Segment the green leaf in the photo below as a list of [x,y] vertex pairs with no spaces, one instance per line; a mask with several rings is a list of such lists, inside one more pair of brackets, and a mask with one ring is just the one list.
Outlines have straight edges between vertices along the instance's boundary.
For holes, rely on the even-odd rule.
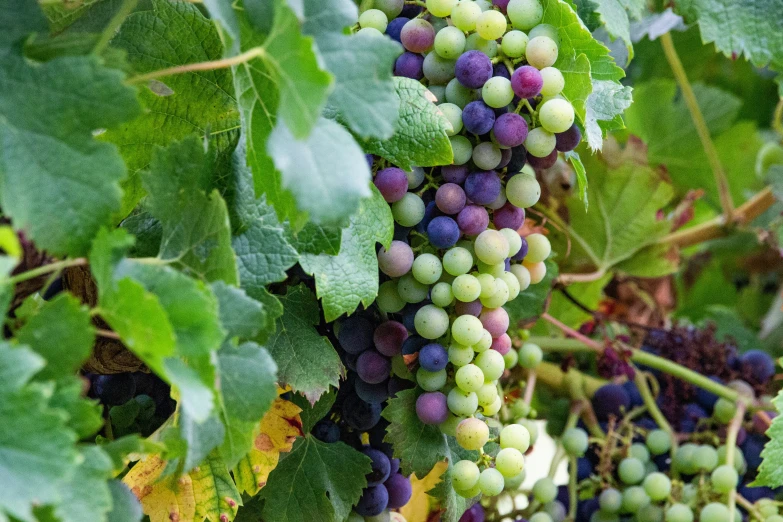
[[23,38],[31,33],[36,33],[47,34],[49,30],[47,21],[37,3],[24,0],[7,0],[0,4],[0,48],[6,48],[18,42]]
[[607,122],[614,122],[611,128],[624,128],[620,115],[632,104],[632,88],[613,81],[595,80],[593,84],[593,90],[587,98],[585,109],[585,133],[588,144],[593,151],[600,150],[603,143],[604,128]]
[[328,415],[337,397],[337,390],[333,388],[321,396],[315,404],[311,404],[309,400],[301,394],[293,394],[291,401],[301,408],[300,416],[302,423],[302,429],[304,433],[309,433],[316,423]]
[[681,17],[673,13],[670,7],[659,13],[651,13],[631,25],[631,36],[634,42],[638,42],[645,37],[652,41],[671,31],[684,31],[686,27]]
[[504,306],[510,317],[512,325],[517,324],[523,321],[536,318],[544,312],[546,304],[554,282],[559,274],[559,268],[557,263],[550,259],[545,262],[547,271],[543,280],[523,291],[515,299]]
[[340,225],[356,210],[361,199],[370,195],[369,187],[371,174],[362,150],[349,133],[336,122],[320,117],[309,136],[298,140],[285,124],[277,123],[268,140],[268,146],[276,167],[282,174],[282,185],[294,194],[298,210],[306,212],[314,222],[329,225]]
[[106,516],[112,507],[112,495],[107,482],[112,475],[112,461],[103,450],[95,446],[87,446],[81,452],[82,461],[68,481],[62,489],[62,498],[56,508],[57,519],[63,522],[82,522],[86,520],[105,520]]
[[[769,440],[765,445],[761,453],[762,461],[755,480],[750,486],[764,486],[775,488],[783,485],[783,468],[779,464],[783,456],[783,418],[779,415],[772,420],[772,423],[766,432],[766,435]],[[783,391],[780,391],[773,401],[777,411],[783,411]]]
[[585,168],[578,153],[574,151],[569,151],[564,154],[565,158],[570,162],[576,175],[578,186],[580,200],[584,203],[586,212],[588,209],[588,203],[587,193],[588,181]]
[[596,5],[596,11],[599,15],[601,21],[609,34],[613,38],[621,38],[626,45],[629,52],[629,61],[633,56],[633,50],[630,32],[630,20],[625,8],[620,0],[593,0]]
[[353,505],[357,502],[366,483],[364,475],[370,471],[370,459],[342,442],[326,444],[308,435],[297,439],[291,452],[271,473],[267,485],[259,492],[259,497],[265,500],[264,519],[269,522],[310,522],[316,520],[328,522],[342,521],[347,518]]
[[[125,192],[121,218],[129,214],[144,194],[140,173],[149,166],[155,146],[167,146],[188,136],[207,137],[224,162],[237,142],[240,124],[230,68],[183,73],[159,78],[153,86],[162,84],[174,93],[167,96],[160,96],[149,86],[140,87],[139,97],[145,110],[141,116],[117,129],[108,131],[101,137],[118,145],[131,174],[123,185]],[[167,0],[151,0],[128,16],[111,42],[112,46],[127,52],[127,60],[136,75],[184,64],[222,59],[223,46],[214,24],[203,16],[197,6],[187,2],[171,2]]]
[[17,333],[17,341],[21,344],[26,344],[46,360],[47,364],[37,376],[41,379],[51,379],[75,373],[90,355],[95,339],[95,331],[88,309],[70,294],[63,293],[43,305]]
[[[97,57],[65,57],[34,65],[13,52],[0,54],[0,91],[4,92],[0,105],[0,201],[4,214],[40,248],[55,254],[82,255],[88,251],[91,239],[120,207],[121,193],[119,182],[126,174],[126,168],[115,146],[95,141],[93,131],[99,128],[113,128],[138,115],[139,107],[133,90],[123,83],[123,74],[116,70],[102,68]],[[32,92],[38,101],[30,104]],[[73,92],[92,94],[74,96]]]
[[407,78],[395,77],[394,81],[397,96],[399,100],[399,118],[396,123],[394,136],[387,140],[368,139],[361,142],[366,152],[378,155],[405,170],[411,170],[413,166],[430,166],[450,164],[453,160],[451,145],[446,132],[450,125],[444,116],[426,96],[426,88],[417,81]]
[[293,390],[304,394],[312,404],[331,386],[338,386],[339,380],[344,374],[344,369],[337,353],[327,338],[323,336],[313,327],[320,323],[320,311],[315,297],[304,284],[293,287],[289,286],[286,295],[280,297],[285,312],[276,322],[277,329],[267,344],[267,348],[277,364],[279,381],[290,385]]
[[193,136],[164,149],[156,148],[153,152],[149,171],[143,174],[142,182],[149,195],[145,200],[145,205],[162,224],[162,238],[158,257],[172,264],[185,272],[209,281],[221,280],[232,285],[238,283],[238,274],[231,243],[231,231],[226,204],[217,191],[209,191],[214,170],[213,162],[207,155],[202,144]]
[[332,321],[344,313],[352,313],[360,303],[367,307],[372,303],[377,295],[379,284],[376,251],[376,242],[388,247],[393,238],[394,228],[390,208],[376,188],[372,187],[372,197],[363,201],[357,213],[351,217],[349,226],[343,231],[340,252],[335,256],[324,254],[317,255],[307,254],[301,256],[300,263],[304,271],[314,276],[316,280],[317,295],[321,299],[326,320]]
[[290,227],[286,227],[287,237],[288,241],[299,254],[312,254],[316,255],[321,254],[335,255],[339,253],[342,235],[342,229],[335,227],[325,227],[309,221],[302,229],[297,232],[293,231]]
[[262,327],[265,313],[264,305],[248,296],[242,289],[227,285],[221,281],[217,281],[210,286],[218,301],[220,321],[223,328],[227,333],[228,337],[238,337],[244,339],[249,339],[255,337]]
[[125,484],[118,480],[110,480],[108,484],[112,499],[112,509],[107,515],[106,522],[140,522],[143,516],[142,509],[136,497]]
[[95,400],[83,398],[84,388],[84,381],[75,375],[70,375],[57,381],[49,403],[51,407],[59,410],[68,417],[68,427],[75,431],[80,440],[93,436],[103,426],[104,422],[102,414],[104,408]]
[[681,274],[677,281],[678,308],[675,315],[682,317],[687,317],[696,322],[708,315],[708,307],[716,305],[734,306],[737,302],[739,296],[735,286],[724,274],[718,262],[712,262],[699,272],[695,274]]

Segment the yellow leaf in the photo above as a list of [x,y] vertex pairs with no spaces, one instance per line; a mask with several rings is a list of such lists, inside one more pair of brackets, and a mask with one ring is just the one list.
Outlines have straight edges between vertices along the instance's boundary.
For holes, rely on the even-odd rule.
[[437,463],[427,475],[422,479],[418,479],[414,473],[410,477],[412,489],[412,496],[408,503],[399,510],[408,522],[426,522],[430,511],[430,497],[425,493],[432,489],[440,480],[441,475],[445,472],[448,466],[447,461],[442,461]]
[[301,408],[288,401],[278,398],[261,421],[259,433],[255,440],[253,449],[237,464],[233,471],[235,480],[239,491],[254,495],[264,486],[271,471],[277,466],[280,453],[291,451],[295,438],[303,435],[301,419],[299,415]]

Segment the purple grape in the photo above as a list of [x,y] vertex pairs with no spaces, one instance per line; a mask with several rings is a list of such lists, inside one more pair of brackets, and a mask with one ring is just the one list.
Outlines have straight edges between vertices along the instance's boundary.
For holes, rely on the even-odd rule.
[[373,339],[376,349],[382,354],[388,357],[392,357],[401,353],[402,345],[408,336],[408,332],[404,325],[397,321],[388,320],[382,323],[376,328],[373,335]]
[[411,19],[417,16],[423,11],[423,7],[418,5],[412,4],[405,4],[401,13],[400,14],[401,17],[405,17]]
[[459,82],[464,86],[471,89],[479,89],[492,77],[493,71],[493,66],[489,57],[480,51],[476,50],[471,50],[462,54],[457,60],[455,67],[455,75]]
[[403,17],[399,17],[390,21],[387,26],[386,30],[386,34],[392,39],[400,43],[401,43],[401,33],[403,26],[411,19]]
[[332,421],[328,419],[323,419],[315,424],[312,430],[312,435],[319,440],[326,443],[333,443],[338,441],[340,437],[340,431],[338,426]]
[[390,167],[378,171],[375,177],[374,183],[383,196],[386,202],[391,203],[398,201],[407,193],[408,187],[408,182],[407,177],[404,171],[396,167]]
[[435,200],[428,202],[425,208],[425,213],[423,218],[416,226],[416,230],[421,233],[426,233],[426,229],[429,224],[434,218],[443,215],[439,208],[438,210]]
[[125,404],[135,396],[136,390],[136,381],[131,373],[118,373],[120,374],[100,375],[96,376],[92,381],[92,395],[100,400],[104,405],[111,406],[117,406]]
[[380,484],[381,485],[367,487],[364,491],[359,501],[354,509],[359,515],[366,517],[376,516],[383,512],[387,507],[389,499],[388,493],[384,485]]
[[687,433],[692,433],[696,431],[699,421],[708,417],[707,413],[700,405],[693,403],[687,403],[684,408],[680,421],[680,432]]
[[772,357],[760,350],[750,350],[741,355],[740,359],[742,370],[758,383],[764,383],[771,379],[775,374],[775,363]]
[[483,304],[477,299],[470,302],[466,302],[456,301],[455,306],[455,310],[457,315],[471,315],[477,317],[480,315],[483,309]]
[[407,330],[411,331],[415,331],[415,316],[418,311],[423,307],[430,303],[425,298],[425,301],[417,303],[410,303],[406,305],[402,311],[403,316],[402,321]]
[[436,204],[439,209],[446,214],[456,214],[465,207],[466,200],[466,196],[462,187],[454,183],[447,183],[440,186],[437,190],[435,197]]
[[384,484],[388,492],[388,509],[398,509],[406,505],[412,496],[412,487],[409,478],[406,477],[399,473],[393,473]]
[[343,353],[342,358],[347,368],[354,372],[356,371],[356,362],[358,358],[358,354],[352,354],[345,352]]
[[501,160],[500,164],[495,168],[500,169],[506,167],[510,163],[512,156],[512,149],[501,149]]
[[427,392],[419,396],[416,402],[416,409],[417,415],[422,423],[431,425],[440,424],[446,421],[448,417],[447,396],[440,392]]
[[493,127],[496,117],[493,109],[480,100],[476,100],[467,104],[463,110],[462,114],[463,124],[465,129],[472,134],[481,135],[488,133]]
[[466,180],[464,186],[465,193],[472,202],[479,205],[489,205],[497,199],[501,192],[501,182],[496,172],[492,171],[478,171],[470,174]]
[[[747,500],[752,503],[754,503],[764,498],[774,499],[776,495],[774,490],[766,486],[756,487],[749,486],[747,483],[738,488],[738,493]],[[759,469],[756,467],[751,468],[748,460],[748,465],[749,469]]]
[[475,205],[468,205],[457,215],[457,221],[460,231],[464,234],[470,236],[475,236],[487,229],[489,222],[489,216],[487,211],[483,206]]
[[533,98],[539,94],[543,86],[543,80],[539,71],[534,67],[526,65],[515,70],[511,77],[511,84],[513,92],[520,98]]
[[[718,396],[712,393],[701,388],[696,388],[696,399],[700,406],[704,408],[705,410],[712,411],[713,408],[718,399]],[[722,380],[716,376],[710,376],[709,379],[715,382],[720,384],[724,384]]]
[[424,58],[419,54],[411,52],[405,52],[397,58],[394,68],[394,75],[400,77],[405,77],[416,80],[421,80],[423,77],[423,67]]
[[374,350],[366,350],[358,357],[356,365],[357,369],[356,371],[360,379],[370,384],[377,384],[383,382],[388,378],[391,371],[391,365],[390,360]]
[[374,384],[367,383],[360,379],[357,379],[354,386],[356,394],[364,401],[370,403],[381,403],[388,398],[388,382],[386,381]]
[[431,245],[440,249],[445,249],[454,246],[459,239],[460,233],[460,228],[455,220],[446,216],[440,216],[434,218],[427,227],[427,234]]
[[527,158],[528,163],[535,169],[540,170],[547,169],[555,165],[558,157],[558,151],[555,149],[548,155],[542,158],[537,157],[532,155],[533,154],[528,153]]
[[506,258],[504,262],[504,268],[506,272],[509,272],[511,269],[511,262],[510,258]]
[[441,345],[437,343],[431,343],[424,346],[420,351],[418,360],[421,367],[430,372],[436,372],[445,368],[448,362],[448,355],[446,349]]
[[493,77],[499,77],[497,76],[503,77],[510,80],[511,75],[509,72],[507,67],[502,63],[498,63],[493,65]]
[[577,478],[579,482],[583,481],[591,476],[593,472],[593,466],[591,462],[585,457],[580,457],[577,461]]
[[368,403],[362,400],[356,395],[349,395],[342,404],[342,413],[343,419],[353,430],[366,431],[375,426],[380,420],[382,407],[380,403]]
[[507,173],[516,173],[520,172],[525,165],[527,161],[527,152],[524,146],[522,145],[513,148],[512,151],[511,160],[507,166]]
[[361,450],[363,454],[370,458],[371,462],[371,472],[366,475],[367,483],[368,486],[376,486],[383,483],[390,477],[391,465],[389,458],[379,450],[370,448],[365,448]]
[[606,420],[612,415],[619,417],[622,411],[627,411],[630,405],[630,398],[626,390],[621,385],[609,383],[603,386],[596,391],[592,399],[593,408],[599,420]]
[[500,11],[504,14],[506,14],[507,7],[510,1],[511,0],[492,0],[493,5],[499,8]]
[[378,252],[377,256],[379,268],[383,273],[391,277],[400,277],[406,274],[410,270],[414,260],[414,255],[410,246],[403,241],[393,240],[388,249],[381,247]]
[[371,154],[365,154],[365,158],[367,162],[369,168],[372,169],[374,161],[374,156]]
[[468,167],[464,165],[450,165],[441,167],[441,173],[444,180],[449,183],[454,183],[460,185],[465,181],[469,173]]
[[400,459],[395,458],[391,458],[393,459],[390,459],[390,478],[395,474],[397,474],[400,468]]
[[512,112],[501,115],[497,118],[493,127],[493,134],[498,144],[505,147],[516,147],[523,144],[528,134],[528,125],[525,119],[518,114]]
[[528,244],[525,238],[523,236],[520,250],[511,258],[515,261],[520,261],[524,259],[527,254],[528,250]]
[[516,230],[520,228],[524,222],[525,218],[525,213],[524,209],[519,208],[508,202],[493,212],[493,222],[497,230],[504,228]]
[[479,504],[475,504],[469,508],[463,514],[459,520],[459,522],[484,522],[485,518],[485,513],[483,507]]
[[371,322],[363,317],[356,315],[348,318],[341,323],[341,327],[337,336],[339,344],[347,353],[354,354],[358,354],[366,350],[372,345],[372,341],[374,328]]
[[762,460],[761,453],[767,441],[765,436],[758,434],[749,434],[741,447],[742,451],[746,461],[749,470],[756,470],[760,467]]
[[498,308],[483,310],[479,317],[480,320],[485,329],[490,333],[493,338],[497,338],[506,333],[509,327],[510,320],[508,314],[504,308],[498,306]]
[[406,23],[403,27],[400,34],[400,41],[407,51],[414,53],[423,53],[431,49],[434,43],[435,35],[435,31],[432,25],[427,21],[420,18],[415,18]]
[[403,344],[402,351],[402,355],[411,355],[419,352],[422,347],[429,343],[429,340],[423,338],[419,336],[414,334],[414,335],[409,336]]
[[387,392],[389,397],[395,397],[398,392],[411,388],[415,385],[410,381],[392,376],[388,383],[388,388]]
[[562,152],[567,152],[576,148],[581,141],[582,137],[581,132],[577,125],[573,124],[569,129],[561,133],[555,133],[556,141],[556,150]]

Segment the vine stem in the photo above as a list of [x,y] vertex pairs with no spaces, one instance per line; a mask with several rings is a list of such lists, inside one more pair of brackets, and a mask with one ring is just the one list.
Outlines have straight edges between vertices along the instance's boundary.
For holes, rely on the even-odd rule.
[[226,68],[248,62],[253,59],[267,55],[264,47],[255,47],[235,56],[218,60],[192,63],[166,68],[135,76],[129,78],[125,81],[130,84],[142,83],[151,80],[166,76],[185,73],[189,72],[204,71]]
[[606,270],[603,268],[590,273],[573,273],[575,274],[568,273],[562,274],[557,278],[557,282],[566,285],[584,282],[592,282],[600,279],[606,275]]
[[561,322],[550,315],[545,311],[541,316],[541,318],[552,324],[562,331],[580,342],[586,346],[599,353],[603,352],[603,346],[597,342],[591,339]]
[[[746,401],[738,400],[736,404],[737,408],[734,416],[727,429],[726,442],[726,465],[730,467],[734,467],[734,460],[738,433],[743,421],[747,406]],[[737,497],[736,483],[728,495],[729,522],[735,522],[735,508]]]
[[18,274],[7,279],[5,284],[14,285],[27,280],[28,280],[66,268],[76,266],[82,266],[87,264],[87,258],[76,258],[74,259],[64,260],[35,268]]
[[[649,386],[645,373],[634,367],[635,373],[634,381],[641,396],[644,404],[650,415],[660,428],[667,432],[671,441],[670,455],[673,460],[677,449],[677,437],[675,432],[668,421],[663,414],[658,406]],[[673,465],[672,472],[676,477],[679,474]]]
[[718,189],[724,216],[727,223],[732,223],[734,207],[726,174],[722,166],[715,146],[711,138],[709,130],[683,66],[678,55],[670,33],[665,33],[660,38],[664,53],[682,93],[714,175]]
[[93,54],[98,55],[103,51],[127,16],[131,13],[138,3],[138,0],[123,0],[122,4],[101,33],[92,51]]
[[577,458],[572,456],[569,462],[569,480],[568,484],[569,500],[569,509],[567,517],[567,520],[572,521],[576,520],[576,514],[578,500],[577,497],[577,477],[578,473],[577,464]]
[[530,405],[532,400],[533,394],[535,388],[537,377],[537,372],[534,370],[529,370],[528,377],[525,389],[524,394],[523,400],[525,404]]

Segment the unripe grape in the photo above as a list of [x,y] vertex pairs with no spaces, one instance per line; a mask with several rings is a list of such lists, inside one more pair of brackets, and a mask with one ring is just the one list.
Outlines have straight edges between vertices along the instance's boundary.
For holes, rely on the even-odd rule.
[[495,496],[499,494],[503,491],[504,483],[503,475],[497,470],[493,468],[487,468],[481,472],[479,479],[479,486],[483,494],[489,496]]
[[539,365],[543,358],[543,352],[538,345],[531,343],[526,343],[522,345],[519,354],[519,364],[528,369],[534,369]]
[[504,15],[498,11],[491,10],[487,10],[480,15],[476,23],[476,31],[484,40],[496,40],[502,37],[505,32],[507,23]]
[[513,30],[506,33],[503,37],[501,44],[501,49],[506,56],[513,58],[518,58],[524,56],[527,44],[529,40],[527,35],[523,32],[518,30]]
[[479,298],[481,291],[481,285],[479,280],[471,274],[463,274],[456,277],[452,284],[452,292],[457,300],[463,302],[472,302]]
[[360,14],[358,21],[361,28],[373,28],[382,33],[385,32],[388,23],[388,19],[386,15],[383,11],[376,9],[370,9]]
[[512,257],[517,254],[520,250],[522,246],[522,239],[519,233],[515,230],[508,228],[503,228],[498,231],[506,238],[509,245],[509,252],[508,256]]
[[[529,154],[539,158],[543,158],[549,155],[555,149],[556,143],[556,138],[554,134],[541,127],[538,127],[533,129],[529,132],[524,144]],[[508,186],[507,188],[507,198],[508,196]],[[513,202],[509,196],[509,201]]]
[[532,206],[538,202],[541,194],[541,189],[539,184],[534,175],[521,173],[513,176],[507,181],[506,188],[506,196],[511,204],[520,208],[527,208]]
[[518,424],[511,424],[504,427],[500,433],[500,448],[514,448],[524,454],[529,449],[531,442],[531,434],[525,426]]
[[511,266],[511,272],[516,278],[519,283],[520,291],[523,291],[527,289],[531,283],[531,275],[528,269],[523,265],[516,264]]
[[452,10],[457,3],[457,0],[426,0],[426,7],[429,12],[434,16],[443,18],[448,16],[451,14]]
[[547,238],[547,237],[539,233],[533,233],[525,237],[528,247],[528,252],[525,258],[525,263],[536,263],[541,262],[547,259],[551,253],[551,244]]
[[524,457],[522,453],[516,449],[512,448],[504,448],[499,451],[496,457],[495,463],[496,467],[504,477],[514,477],[521,473],[524,467]]
[[[505,107],[513,101],[514,95],[510,80],[501,76],[495,76],[487,81],[482,88],[482,98],[487,105],[494,108],[500,108]],[[484,170],[490,170],[488,168]]]
[[481,52],[491,59],[497,55],[498,49],[498,45],[496,41],[492,40],[487,40],[483,38],[477,33],[473,33],[466,39],[466,50],[475,50]]
[[452,23],[458,28],[463,31],[468,32],[475,30],[477,21],[482,13],[482,10],[476,2],[468,0],[462,0],[452,9],[451,16]]
[[431,290],[431,299],[434,305],[445,308],[451,305],[454,301],[454,297],[450,283],[440,282],[435,284]]
[[483,407],[482,412],[485,417],[491,417],[496,415],[500,410],[503,404],[502,399],[498,396],[494,402],[488,406]]
[[406,303],[400,296],[397,290],[397,281],[391,280],[385,282],[380,285],[376,302],[380,310],[386,313],[396,313],[402,310]]
[[478,400],[475,392],[465,392],[455,386],[449,393],[447,398],[447,402],[449,410],[456,415],[468,417],[474,414],[478,407]]
[[506,8],[508,16],[514,28],[525,31],[530,29],[540,23],[543,17],[543,8],[539,0],[510,0]]
[[479,479],[480,472],[478,467],[474,462],[467,460],[461,460],[456,463],[452,471],[452,481],[455,489],[460,490],[466,490],[475,486]]
[[545,97],[551,97],[561,93],[565,86],[565,81],[561,72],[557,69],[553,67],[546,67],[540,71],[543,81],[543,85],[540,93]]
[[430,285],[435,283],[440,279],[442,272],[442,265],[439,259],[435,255],[427,253],[421,254],[413,261],[411,270],[413,275],[416,280],[423,284]]
[[466,43],[466,38],[463,32],[459,29],[455,27],[447,27],[440,30],[436,35],[434,43],[434,47],[435,51],[440,57],[451,60],[458,58],[464,51]]
[[562,443],[564,448],[569,455],[578,457],[583,456],[588,446],[588,436],[586,432],[579,428],[570,428],[564,432],[561,438]]
[[575,116],[573,106],[567,101],[563,99],[555,98],[547,101],[542,104],[539,110],[539,119],[543,127],[548,131],[554,133],[561,133],[566,131],[573,125]]
[[420,387],[426,391],[431,392],[440,390],[447,383],[447,373],[445,369],[434,372],[427,371],[423,368],[418,368],[416,375],[416,380]]
[[538,480],[534,485],[532,491],[534,497],[539,503],[545,504],[555,499],[557,495],[557,487],[550,478],[546,477]]
[[456,430],[456,438],[461,447],[468,450],[477,450],[483,447],[487,442],[489,438],[489,428],[485,422],[476,418],[468,418],[459,423]]
[[484,374],[478,366],[474,364],[467,364],[457,370],[455,376],[455,382],[459,388],[466,392],[478,392],[484,384]]
[[483,326],[478,318],[470,315],[461,315],[454,320],[451,330],[454,340],[459,343],[466,346],[471,346],[477,343],[481,338],[483,330]]
[[448,329],[449,323],[449,319],[448,314],[445,310],[434,305],[425,305],[417,311],[414,320],[416,330],[418,334],[426,339],[436,339],[445,334]]
[[[484,407],[491,405],[499,396],[499,394],[496,385],[493,383],[482,383],[482,386],[477,390],[476,390],[479,406]],[[483,378],[483,372],[482,375]]]
[[508,255],[509,251],[509,244],[504,235],[495,230],[488,229],[477,236],[474,247],[477,257],[486,264],[494,264],[503,262]]
[[495,291],[490,297],[479,297],[483,307],[496,309],[502,307],[508,302],[510,293],[508,287],[503,279],[496,277],[494,281]]
[[518,278],[511,272],[505,272],[498,278],[504,281],[508,290],[508,297],[507,301],[510,302],[514,300],[519,294],[521,290],[521,286]]
[[493,350],[487,350],[477,355],[474,362],[477,367],[480,368],[483,373],[485,381],[489,382],[499,379],[502,375],[505,368],[505,362],[502,355]]
[[452,126],[453,127],[445,132],[449,136],[453,136],[459,133],[463,129],[462,116],[462,111],[457,105],[450,103],[443,103],[437,106]]
[[460,367],[470,363],[473,360],[475,353],[471,347],[461,345],[454,342],[450,346],[448,351],[449,361],[456,367]]
[[412,227],[419,223],[424,218],[425,207],[424,203],[420,197],[413,193],[408,192],[398,201],[392,204],[392,214],[396,222],[405,227]]
[[426,299],[429,291],[428,286],[419,282],[409,273],[408,273],[397,280],[397,291],[400,297],[407,303],[417,303]]

